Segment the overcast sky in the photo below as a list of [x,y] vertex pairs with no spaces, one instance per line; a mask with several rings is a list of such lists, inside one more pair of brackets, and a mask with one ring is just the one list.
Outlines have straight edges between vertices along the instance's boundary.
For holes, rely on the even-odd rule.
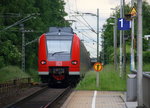
[[[75,12],[84,13],[92,13],[96,14],[97,8],[99,8],[99,13],[100,19],[99,17],[100,23],[99,21],[100,27],[100,38],[101,36],[101,31],[102,27],[105,23],[107,18],[109,18],[111,14],[112,16],[113,10],[110,9],[113,8],[114,8],[120,5],[120,0],[65,0],[66,4],[65,9],[68,14],[69,15],[65,18],[68,20],[73,20],[77,21],[73,23],[72,26],[72,27],[74,30],[84,42],[85,46],[86,46],[88,51],[90,51],[91,57],[96,57],[96,47],[97,49],[95,41],[97,40],[96,34],[89,30],[88,25],[89,24],[96,32],[97,28],[97,17],[88,15],[80,16],[74,13],[77,13]],[[131,0],[125,0],[125,2],[130,4]],[[100,39],[100,43],[101,45],[101,37]],[[150,0],[148,0],[146,1],[150,2]],[[101,46],[100,45],[100,50],[101,50]],[[86,22],[87,20],[87,24]],[[86,25],[88,26],[85,26]],[[113,37],[113,34],[112,35]]]

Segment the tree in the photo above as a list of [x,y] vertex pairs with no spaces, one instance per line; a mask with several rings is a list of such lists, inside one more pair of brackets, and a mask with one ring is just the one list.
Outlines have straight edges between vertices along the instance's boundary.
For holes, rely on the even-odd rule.
[[[102,37],[104,40],[104,48],[103,50],[105,54],[105,63],[109,63],[112,62],[114,57],[113,56],[113,29],[112,25],[109,24],[115,21],[114,20],[110,18],[108,18],[106,22],[108,22],[104,25],[103,26],[103,30]],[[150,14],[150,4],[149,6],[148,2],[144,1],[143,4],[143,36],[146,35],[150,34],[150,23],[147,22],[150,22],[150,18],[149,20]],[[146,51],[148,47],[148,41],[144,40],[143,41],[143,50]],[[131,6],[130,8],[128,4],[126,5],[125,6],[125,14],[129,13],[131,10]],[[135,38],[136,40],[137,26],[137,18],[135,18]],[[115,17],[116,15],[118,19],[119,18],[120,10],[118,10],[114,13],[113,14]],[[120,43],[119,40],[120,40],[119,35],[119,29],[117,34],[118,45],[117,45],[118,47]],[[125,34],[129,36],[131,35],[131,31],[125,31]],[[128,41],[127,40],[127,45],[130,46],[131,42],[131,41],[130,37]],[[127,59],[131,58],[128,55]],[[146,52],[145,56],[147,54]],[[126,52],[129,53],[131,52]],[[131,54],[126,54],[129,55]],[[128,51],[130,51],[129,49]],[[119,50],[119,47],[118,48]],[[118,54],[119,56],[119,53]]]
[[[11,25],[20,20],[31,14],[36,13],[41,14],[38,16],[36,16],[25,22],[24,21],[24,26],[26,30],[34,30],[34,32],[32,33],[25,33],[25,42],[29,42],[37,38],[43,33],[47,32],[49,27],[54,26],[69,26],[69,24],[63,17],[67,15],[64,10],[64,6],[65,4],[63,0],[14,0],[0,0],[0,15],[1,17],[0,21],[1,25],[0,26],[0,30],[2,30],[8,26]],[[0,66],[1,67],[8,65],[16,65],[21,66],[21,45],[22,41],[20,27],[19,25],[16,26],[11,28],[6,31],[1,31],[0,34],[0,44],[1,48],[0,53],[0,62],[4,62],[2,63],[5,64]],[[26,47],[26,67],[27,69],[32,68],[36,68],[37,66],[37,49],[38,45],[37,42],[31,45],[27,46]]]

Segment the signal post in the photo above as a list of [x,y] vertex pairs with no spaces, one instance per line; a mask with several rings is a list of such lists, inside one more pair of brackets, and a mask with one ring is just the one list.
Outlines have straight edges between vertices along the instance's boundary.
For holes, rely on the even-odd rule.
[[96,62],[93,67],[96,72],[97,72],[96,75],[96,87],[99,87],[99,81],[100,77],[99,79],[99,73],[103,68],[102,64],[98,62]]

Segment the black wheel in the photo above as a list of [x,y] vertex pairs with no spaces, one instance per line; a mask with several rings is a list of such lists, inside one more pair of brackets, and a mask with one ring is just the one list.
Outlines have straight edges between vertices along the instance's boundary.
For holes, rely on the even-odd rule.
[[48,87],[52,87],[53,88],[54,87],[54,83],[50,78],[48,82]]

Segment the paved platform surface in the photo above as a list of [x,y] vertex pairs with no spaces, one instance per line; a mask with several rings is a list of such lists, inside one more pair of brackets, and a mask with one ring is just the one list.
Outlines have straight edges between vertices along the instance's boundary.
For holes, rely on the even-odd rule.
[[125,97],[125,93],[123,92],[107,91],[74,91],[66,101],[61,108],[136,108],[136,105],[138,104],[131,102],[124,102],[126,101],[122,98]]
[[126,91],[123,96],[122,94],[122,99],[123,99],[125,103],[127,108],[135,108],[139,105],[137,105],[137,101],[131,102],[127,102],[126,99]]

